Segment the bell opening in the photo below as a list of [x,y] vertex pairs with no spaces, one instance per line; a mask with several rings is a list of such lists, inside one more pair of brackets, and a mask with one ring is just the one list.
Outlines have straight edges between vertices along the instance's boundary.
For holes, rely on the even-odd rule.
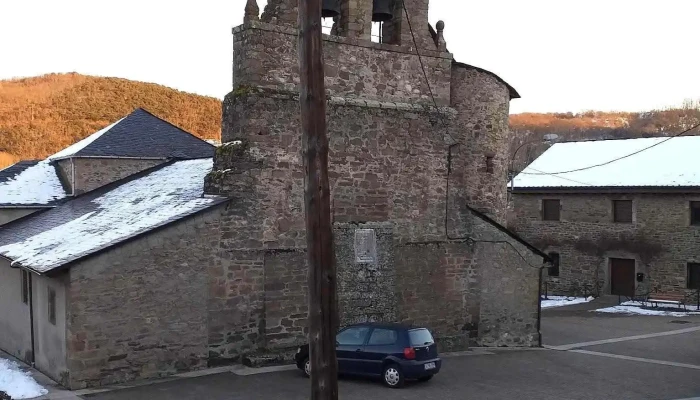
[[373,22],[372,24],[371,41],[377,43],[382,43],[383,41],[383,23],[381,22]]

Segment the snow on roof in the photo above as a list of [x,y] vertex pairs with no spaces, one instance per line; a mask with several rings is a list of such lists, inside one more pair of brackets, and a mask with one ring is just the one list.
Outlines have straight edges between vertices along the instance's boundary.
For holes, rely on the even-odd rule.
[[[685,136],[670,139],[666,137],[559,143],[552,146],[514,178],[514,188],[611,187],[687,187],[700,186],[700,164],[696,160],[700,151],[700,136]],[[554,174],[558,172],[574,170],[608,162],[655,145],[657,146],[609,164],[579,171]]]
[[1,255],[37,272],[44,273],[140,234],[185,217],[224,201],[223,197],[203,196],[204,176],[212,170],[212,159],[199,159],[174,162],[114,187],[106,187],[76,198],[57,207],[13,225],[11,229],[0,229],[0,251]]
[[48,157],[49,160],[56,160],[64,158],[71,157],[91,144],[105,133],[122,121],[125,118],[123,118],[94,133],[66,148]]
[[[65,198],[66,194],[57,174],[56,168],[47,161],[39,161],[23,169],[12,177],[0,182],[0,206],[43,205],[49,205],[53,202]],[[15,166],[11,166],[6,169],[11,169]]]

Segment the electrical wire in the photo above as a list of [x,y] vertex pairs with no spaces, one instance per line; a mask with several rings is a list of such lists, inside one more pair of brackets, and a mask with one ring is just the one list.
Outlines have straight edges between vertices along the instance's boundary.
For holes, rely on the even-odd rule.
[[540,173],[542,175],[550,175],[556,177],[556,178],[572,182],[580,184],[587,186],[595,186],[595,185],[588,183],[568,178],[567,178],[553,174],[548,173],[529,167],[533,170]]
[[[543,266],[533,266],[511,242],[504,240],[476,240],[469,236],[459,237],[452,237],[449,235],[448,222],[449,198],[449,178],[452,168],[451,169],[452,148],[461,144],[458,142],[448,146],[446,183],[445,216],[445,235],[450,240],[467,240],[473,243],[479,243],[506,244],[510,246],[526,264],[528,267],[540,270]],[[401,1],[408,25],[424,77],[432,100],[436,108],[438,114],[444,122],[445,120],[434,96],[418,46],[412,27],[407,9],[404,1]],[[449,131],[446,124],[446,132],[449,136]]]
[[699,127],[700,127],[700,123],[696,125],[664,140],[647,147],[626,155],[606,162],[581,168],[574,169],[566,171],[552,172],[545,172],[541,171],[538,173],[521,172],[522,174],[529,175],[556,175],[569,173],[587,170],[602,166],[608,165],[615,162],[619,161],[643,152],[657,146],[662,144],[670,140],[681,136]]

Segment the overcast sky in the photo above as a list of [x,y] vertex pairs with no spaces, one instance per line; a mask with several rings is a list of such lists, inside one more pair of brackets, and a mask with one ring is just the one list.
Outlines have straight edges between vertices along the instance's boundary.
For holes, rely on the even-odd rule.
[[[687,98],[700,99],[700,72],[697,44],[700,0],[431,0],[430,21],[445,20],[448,47],[457,60],[487,69],[499,75],[517,89],[523,98],[512,102],[512,112],[532,111],[537,112],[596,110],[640,110],[677,105]],[[153,82],[191,92],[222,98],[232,87],[232,45],[231,28],[241,23],[245,0],[0,0],[0,79],[37,75],[52,72],[75,72]],[[258,0],[261,10],[265,1]]]

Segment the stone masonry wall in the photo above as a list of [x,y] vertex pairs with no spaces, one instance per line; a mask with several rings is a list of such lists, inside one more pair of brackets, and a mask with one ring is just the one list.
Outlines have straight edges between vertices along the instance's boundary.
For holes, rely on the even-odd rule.
[[165,160],[127,159],[105,158],[76,158],[74,161],[75,175],[74,188],[75,194],[79,194],[87,192],[137,173],[165,162]]
[[505,190],[509,159],[509,106],[510,96],[508,88],[490,74],[476,69],[455,64],[452,68],[451,104],[457,111],[453,137],[457,144],[453,148],[453,180],[454,200],[462,204],[467,204],[489,215],[501,224],[505,223],[506,217],[507,194]]
[[[472,317],[469,313],[474,311],[473,306],[478,310],[478,295],[469,280],[476,274],[471,263],[472,252],[468,243],[437,243],[426,243],[404,244],[396,249],[396,264],[398,311],[398,322],[430,327],[440,346],[440,351],[445,351],[465,349],[468,345],[470,333],[465,325],[472,321]],[[479,319],[476,311],[475,319]]]
[[[700,194],[529,194],[514,194],[514,228],[525,237],[547,252],[558,252],[560,256],[560,277],[547,277],[549,293],[568,293],[594,290],[603,294],[610,293],[609,270],[609,258],[628,258],[636,260],[637,273],[645,273],[645,281],[636,283],[639,292],[657,289],[663,292],[684,292],[687,285],[687,262],[700,262],[700,227],[690,225],[690,201],[700,200]],[[634,215],[632,223],[613,223],[612,204],[613,199],[633,199]],[[543,221],[541,215],[541,202],[542,198],[561,199],[561,221]]]
[[189,218],[158,231],[81,262],[71,268],[67,304],[67,353],[70,388],[75,389],[104,385],[138,379],[152,378],[206,367],[208,354],[207,317],[208,286],[207,269],[219,239],[217,225],[221,209],[217,208]]
[[477,270],[477,276],[473,278],[479,289],[479,311],[478,326],[471,326],[478,331],[476,343],[482,346],[497,346],[531,347],[540,345],[540,337],[538,329],[539,276],[546,263],[541,255],[536,254],[526,246],[482,219],[474,216],[472,224],[474,228],[471,235],[474,247],[473,268]]
[[[430,84],[429,90],[417,55],[411,46],[405,48],[387,44],[351,41],[338,36],[324,36],[324,50],[326,86],[328,94],[349,98],[431,104],[430,89],[441,107],[449,104],[452,54],[434,51],[420,51]],[[297,31],[290,28],[257,22],[234,28],[234,50],[233,73],[234,91],[242,85],[298,92],[299,77]]]
[[[394,237],[393,224],[386,223],[335,223],[334,235],[338,288],[338,305],[340,316],[340,326],[369,321],[397,321],[397,299],[395,295],[398,277],[395,268]],[[376,258],[372,261],[360,261],[356,260],[355,235],[357,229],[370,229],[374,231],[376,242]]]

